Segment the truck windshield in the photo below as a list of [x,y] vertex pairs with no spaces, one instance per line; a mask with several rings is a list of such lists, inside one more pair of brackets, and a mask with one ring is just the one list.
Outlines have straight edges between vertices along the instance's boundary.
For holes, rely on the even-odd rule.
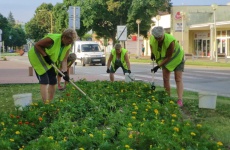
[[82,52],[97,52],[101,51],[101,50],[98,44],[84,44],[81,46]]

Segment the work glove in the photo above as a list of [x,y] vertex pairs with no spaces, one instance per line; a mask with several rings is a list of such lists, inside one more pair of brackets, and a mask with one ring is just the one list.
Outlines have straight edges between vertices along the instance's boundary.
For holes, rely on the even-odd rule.
[[152,52],[151,54],[151,60],[154,61],[155,60],[155,56]]
[[129,75],[131,72],[131,70],[128,70]]
[[69,82],[69,76],[67,72],[68,71],[62,73],[66,76],[63,76],[63,78],[64,80]]
[[155,67],[152,69],[151,68],[151,72],[155,72],[153,73],[157,72],[157,70],[161,67],[157,66]]
[[46,61],[47,64],[51,65],[53,63],[49,56],[47,55],[45,56],[43,56],[45,61]]
[[62,76],[59,72],[58,75],[59,77],[63,77]]
[[110,73],[110,70],[108,68],[106,72],[109,73]]

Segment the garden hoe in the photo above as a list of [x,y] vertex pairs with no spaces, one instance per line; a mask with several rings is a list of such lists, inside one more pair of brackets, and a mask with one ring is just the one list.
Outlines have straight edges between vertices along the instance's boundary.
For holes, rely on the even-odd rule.
[[[68,81],[77,89],[85,96],[90,100],[92,101],[92,99],[85,94],[87,93],[83,92],[76,84],[73,84],[75,83],[71,80]],[[60,71],[54,64],[50,64],[63,76],[66,76],[61,72],[63,71]]]
[[[154,79],[154,72],[152,68],[151,73],[152,71],[152,78],[151,89],[154,90],[155,90],[156,86],[155,88]],[[153,67],[154,69],[154,59],[153,61]]]

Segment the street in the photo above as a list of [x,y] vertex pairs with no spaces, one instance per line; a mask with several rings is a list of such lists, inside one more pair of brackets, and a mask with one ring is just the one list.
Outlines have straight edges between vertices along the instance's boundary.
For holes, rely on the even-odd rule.
[[[227,68],[207,68],[191,66],[186,66],[183,74],[184,88],[186,90],[198,92],[203,91],[205,92],[216,93],[220,96],[225,96],[230,97],[230,70]],[[152,64],[142,64],[132,63],[131,65],[131,69],[132,73],[135,77],[135,80],[141,80],[147,82],[152,82],[152,74],[150,71],[152,67]],[[106,66],[87,66],[83,67],[79,65],[78,64],[75,68],[76,74],[91,74],[94,76],[103,76],[105,80],[109,80],[109,74],[106,73]],[[157,73],[154,74],[154,81],[156,85],[158,85],[163,86],[162,71],[159,69]],[[124,80],[126,76],[124,76],[121,68],[119,68],[115,74],[115,80]],[[174,74],[172,71],[170,80],[171,82],[171,87],[176,87],[174,79]]]

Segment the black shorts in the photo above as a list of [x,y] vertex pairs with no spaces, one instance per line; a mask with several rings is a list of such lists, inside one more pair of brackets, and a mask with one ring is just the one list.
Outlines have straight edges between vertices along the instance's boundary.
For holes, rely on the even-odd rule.
[[54,67],[50,68],[47,72],[42,75],[38,75],[36,71],[35,72],[37,77],[39,81],[39,84],[48,84],[53,85],[57,84],[57,80],[56,75],[57,75],[54,68],[52,68]]
[[[113,70],[113,68],[112,66],[110,67],[110,73],[115,73],[118,68],[121,67],[123,71],[123,73],[125,74],[125,73],[128,73],[128,70],[124,68],[123,66],[117,66],[116,64]],[[115,70],[114,70],[115,69]]]

